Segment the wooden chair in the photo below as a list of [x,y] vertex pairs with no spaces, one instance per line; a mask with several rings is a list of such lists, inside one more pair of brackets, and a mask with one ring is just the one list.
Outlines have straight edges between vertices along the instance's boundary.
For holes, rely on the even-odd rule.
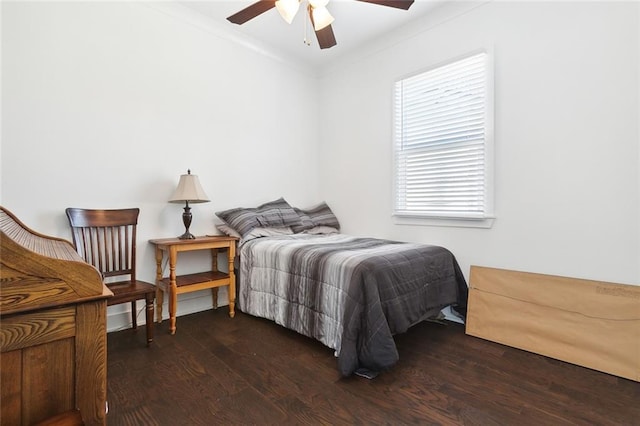
[[[136,280],[136,233],[139,208],[111,210],[102,210],[71,208],[67,208],[66,212],[72,231],[74,247],[86,262],[94,266],[102,273],[106,286],[114,293],[114,297],[109,298],[107,304],[112,305],[131,302],[132,328],[137,329],[137,317],[136,300],[145,299],[146,319],[147,347],[153,340],[154,301],[156,288],[152,283]],[[122,276],[128,276],[127,280],[121,280]]]

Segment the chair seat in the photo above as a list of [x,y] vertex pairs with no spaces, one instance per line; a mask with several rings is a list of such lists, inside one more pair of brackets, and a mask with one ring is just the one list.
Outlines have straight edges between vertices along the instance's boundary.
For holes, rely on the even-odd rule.
[[137,280],[134,281],[130,280],[120,281],[106,284],[109,289],[113,292],[114,296],[108,299],[107,305],[112,305],[135,300],[144,299],[149,295],[155,298],[156,286],[148,282]]

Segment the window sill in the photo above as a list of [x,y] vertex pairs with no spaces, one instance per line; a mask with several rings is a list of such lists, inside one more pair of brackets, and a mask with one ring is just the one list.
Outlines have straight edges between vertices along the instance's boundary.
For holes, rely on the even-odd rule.
[[399,225],[427,226],[448,227],[477,228],[483,228],[487,229],[492,227],[495,220],[495,217],[481,218],[442,218],[434,217],[412,216],[403,216],[393,215],[394,224]]

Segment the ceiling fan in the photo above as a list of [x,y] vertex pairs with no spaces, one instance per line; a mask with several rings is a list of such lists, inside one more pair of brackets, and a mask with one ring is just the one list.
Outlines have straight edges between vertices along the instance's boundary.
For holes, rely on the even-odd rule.
[[[227,18],[230,22],[240,25],[245,23],[250,20],[275,7],[286,22],[291,23],[298,10],[300,5],[305,0],[261,0],[232,15]],[[315,32],[320,48],[324,49],[332,47],[337,44],[331,25],[334,20],[327,8],[328,0],[306,0],[307,4],[306,9]],[[414,0],[356,0],[358,1],[370,3],[406,10],[414,3]]]

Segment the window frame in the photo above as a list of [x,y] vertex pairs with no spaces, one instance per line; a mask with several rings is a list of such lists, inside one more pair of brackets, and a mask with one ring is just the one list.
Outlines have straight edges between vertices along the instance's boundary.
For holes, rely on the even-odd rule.
[[[492,49],[482,48],[446,60],[395,79],[392,85],[392,116],[393,120],[392,137],[393,182],[392,187],[392,216],[396,224],[405,225],[419,225],[442,226],[469,227],[490,228],[495,220],[494,209],[494,91],[494,57]],[[398,114],[396,102],[397,89],[396,85],[401,81],[451,65],[482,53],[485,53],[485,90],[484,123],[484,207],[482,216],[466,215],[459,215],[435,214],[427,212],[401,212],[397,210],[399,173],[398,160]]]

